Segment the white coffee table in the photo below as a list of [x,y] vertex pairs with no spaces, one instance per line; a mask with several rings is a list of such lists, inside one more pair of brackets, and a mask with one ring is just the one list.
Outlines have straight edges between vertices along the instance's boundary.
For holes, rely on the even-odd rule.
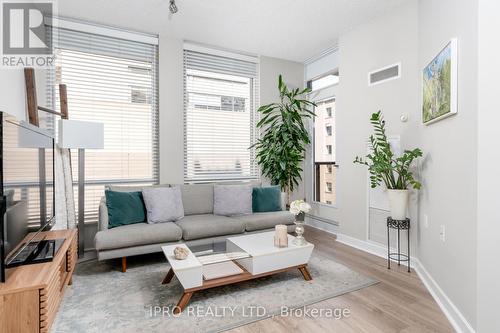
[[[315,245],[309,243],[303,246],[293,245],[294,236],[288,235],[288,247],[284,248],[274,247],[274,231],[261,233],[231,237],[226,239],[226,253],[198,256],[189,251],[188,257],[184,260],[176,260],[172,252],[178,245],[190,250],[185,244],[164,246],[162,249],[171,266],[162,283],[167,284],[176,276],[184,288],[184,292],[173,313],[181,313],[188,303],[194,292],[216,287],[241,282],[279,273],[293,269],[298,269],[306,281],[313,279],[307,269],[307,265]],[[242,269],[243,273],[207,280],[203,280],[203,267],[209,265],[231,260]]]

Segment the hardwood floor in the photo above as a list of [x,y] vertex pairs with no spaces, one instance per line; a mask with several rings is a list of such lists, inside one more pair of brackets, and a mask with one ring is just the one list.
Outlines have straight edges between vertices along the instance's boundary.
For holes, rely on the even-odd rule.
[[305,234],[307,239],[315,244],[315,251],[332,257],[338,262],[354,270],[378,280],[378,284],[315,304],[309,307],[319,309],[332,308],[348,308],[351,313],[349,317],[338,319],[331,318],[287,317],[273,317],[228,331],[235,333],[275,332],[360,332],[377,333],[402,332],[407,333],[414,332],[418,333],[431,332],[453,332],[454,330],[415,272],[408,273],[405,266],[391,265],[391,270],[387,269],[386,260],[337,242],[332,234],[316,229],[308,227]]

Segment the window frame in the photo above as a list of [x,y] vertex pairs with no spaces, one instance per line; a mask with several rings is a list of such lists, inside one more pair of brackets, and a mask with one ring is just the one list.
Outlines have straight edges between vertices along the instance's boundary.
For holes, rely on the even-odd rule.
[[[137,74],[137,71],[142,71],[147,70],[151,76],[151,86],[143,87],[142,86],[128,85],[129,91],[128,103],[133,105],[142,104],[150,105],[151,119],[151,177],[143,178],[123,178],[119,179],[102,177],[96,178],[85,177],[85,215],[84,219],[85,225],[97,224],[97,218],[95,210],[89,203],[87,195],[92,195],[93,187],[112,185],[152,185],[160,183],[159,129],[159,47],[157,43],[141,42],[137,42],[145,44],[147,48],[151,47],[151,51],[153,56],[149,59],[132,59],[125,56],[106,54],[102,54],[93,50],[84,51],[63,45],[54,44],[55,54],[60,50],[65,50],[70,52],[82,52],[95,57],[101,56],[114,58],[123,61],[129,60],[146,62],[152,64],[146,68],[138,67],[132,65],[128,65],[129,75]],[[59,102],[56,97],[58,71],[60,67],[54,66],[54,69],[50,71],[46,78],[47,84],[47,103],[52,109]],[[133,90],[141,90],[145,88],[145,95],[146,99],[143,101],[133,101]],[[79,210],[78,203],[78,195],[77,190],[78,184],[78,180],[74,178],[73,182],[75,205],[75,210]],[[87,34],[91,37],[94,33],[83,30],[77,30],[76,33],[83,34]],[[113,39],[118,39],[110,35],[103,35],[98,37]],[[55,120],[53,117],[51,120],[54,131],[56,131]],[[150,94],[146,94],[148,88],[152,88]],[[71,121],[71,108],[68,116]],[[136,42],[128,39],[124,42]],[[72,150],[73,155],[77,150]],[[71,97],[69,97],[69,103],[71,103]],[[123,137],[128,136],[124,132]],[[59,28],[63,30],[69,30],[64,28]],[[78,164],[74,163],[74,168]],[[87,81],[91,82],[91,78]]]
[[[338,165],[336,161],[330,162],[315,162],[316,142],[315,143],[316,131],[315,122],[314,118],[311,124],[312,141],[311,144],[312,149],[311,158],[311,167],[312,191],[311,195],[313,204],[333,208],[337,208],[337,199],[331,204],[323,202],[317,200],[318,187],[317,184],[319,180],[317,176],[319,172],[317,172],[321,165],[331,165],[331,174],[333,174],[333,168],[338,169]],[[313,100],[314,102],[318,102],[330,100],[334,100],[336,103],[336,97],[335,95],[328,97],[319,100]],[[334,138],[335,143],[336,141],[335,139],[336,135],[336,131],[333,130],[334,124],[327,126],[332,126],[332,135]],[[332,117],[324,117],[327,119],[331,119],[333,116],[333,108],[332,111]],[[330,88],[331,87],[326,87],[321,90]],[[332,155],[333,153],[333,144],[332,146]],[[334,86],[339,85],[338,84],[332,85]],[[334,182],[337,184],[337,181]],[[326,144],[325,147],[326,150]]]
[[333,125],[329,124],[327,125],[325,125],[326,133],[326,134],[328,137],[333,136]]
[[[258,66],[259,60],[257,57],[246,56],[226,51],[222,51],[215,49],[188,43],[184,45],[183,79],[184,83],[184,105],[183,112],[184,138],[183,142],[184,154],[183,161],[184,165],[183,176],[183,182],[186,184],[198,183],[249,182],[259,180],[261,176],[257,162],[255,148],[249,149],[250,159],[249,174],[241,177],[220,177],[210,176],[197,178],[195,177],[188,177],[187,167],[188,163],[187,136],[188,127],[187,120],[187,110],[189,106],[189,94],[191,93],[187,88],[187,71],[191,69],[199,71],[205,71],[205,79],[215,79],[210,76],[211,73],[217,74],[239,76],[249,80],[249,98],[247,106],[244,98],[242,103],[237,103],[240,97],[221,94],[215,94],[221,97],[221,111],[229,111],[238,113],[245,112],[247,107],[250,114],[250,121],[249,136],[250,146],[257,142],[260,135],[259,131],[256,127],[259,117],[257,110],[259,103],[259,70]],[[212,72],[209,65],[206,69],[192,68],[188,68],[186,52],[201,53],[208,57],[218,57],[214,65],[224,58],[234,61],[242,61],[255,64],[255,75],[243,73],[235,72],[234,73],[214,70]],[[223,110],[223,97],[232,97],[232,110]]]
[[333,112],[331,107],[327,107],[326,109],[327,113],[327,118],[332,118],[333,116]]

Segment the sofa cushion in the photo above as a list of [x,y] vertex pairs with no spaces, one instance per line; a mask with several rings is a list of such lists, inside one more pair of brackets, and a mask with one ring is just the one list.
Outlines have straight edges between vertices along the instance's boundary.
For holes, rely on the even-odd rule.
[[264,187],[254,187],[252,194],[252,210],[254,213],[261,212],[267,212],[280,211],[282,210],[281,203],[281,192],[279,186],[268,186]]
[[180,188],[176,185],[175,187],[145,188],[142,193],[147,212],[147,223],[157,223],[177,221],[184,217],[184,211]]
[[209,214],[204,214],[200,215],[194,215],[186,216],[179,221],[175,222],[182,230],[184,240],[190,240],[216,236],[243,233],[245,230],[244,222],[234,218]]
[[252,213],[252,185],[215,185],[214,190],[214,215],[230,216],[250,214]]
[[279,211],[275,212],[256,213],[249,215],[233,217],[245,223],[245,227],[246,231],[253,231],[274,228],[274,226],[278,224],[282,224],[289,225],[294,223],[294,215],[287,211]]
[[172,242],[179,241],[182,237],[182,230],[174,223],[161,223],[155,224],[139,223],[135,224],[127,225],[97,232],[95,239],[95,246],[97,250],[104,250],[124,248],[128,247],[167,242]]
[[193,184],[191,185],[181,185],[182,198],[184,209],[184,215],[213,214],[213,204],[214,186],[211,184]]
[[119,192],[108,190],[105,191],[107,210],[108,208],[108,228],[113,228],[119,226],[144,222],[146,218],[145,208],[143,198],[141,192]]

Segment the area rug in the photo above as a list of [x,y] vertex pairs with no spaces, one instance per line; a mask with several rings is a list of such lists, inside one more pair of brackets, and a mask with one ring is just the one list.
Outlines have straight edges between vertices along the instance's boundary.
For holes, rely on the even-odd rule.
[[174,316],[171,311],[182,294],[182,288],[175,276],[170,284],[162,286],[161,282],[169,268],[165,259],[159,256],[144,257],[140,262],[135,262],[125,274],[119,271],[116,262],[98,262],[94,260],[78,264],[73,280],[73,285],[68,287],[51,330],[58,333],[94,332],[98,333],[149,332],[167,333],[172,332],[219,332],[277,315],[281,315],[289,309],[298,309],[337,296],[372,285],[377,281],[360,274],[330,259],[314,253],[308,265],[313,281],[305,281],[299,271],[295,270],[255,280],[198,292],[193,295],[187,309],[180,316]]

